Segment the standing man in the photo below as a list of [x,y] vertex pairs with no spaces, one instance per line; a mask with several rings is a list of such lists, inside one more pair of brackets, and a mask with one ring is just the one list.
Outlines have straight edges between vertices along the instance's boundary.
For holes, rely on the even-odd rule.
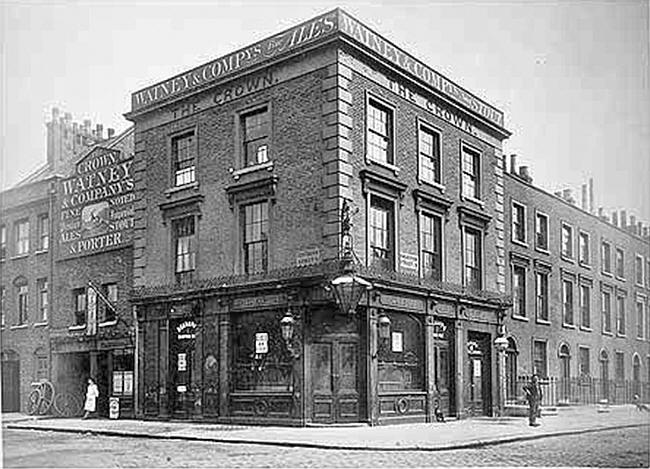
[[540,424],[536,422],[536,418],[539,416],[542,397],[542,392],[537,374],[536,373],[532,375],[530,382],[525,385],[523,389],[528,400],[529,408],[529,426],[539,426]]

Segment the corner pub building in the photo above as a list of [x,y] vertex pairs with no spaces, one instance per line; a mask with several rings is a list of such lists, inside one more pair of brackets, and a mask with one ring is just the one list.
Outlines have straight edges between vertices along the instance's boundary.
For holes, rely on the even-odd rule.
[[139,418],[296,425],[342,422],[390,423],[432,421],[437,411],[454,416],[492,415],[498,407],[498,372],[495,345],[509,301],[505,289],[502,141],[511,134],[503,127],[503,113],[409,55],[338,8],[246,48],[134,93],[128,119],[135,123],[134,181],[135,185],[134,288],[132,299],[137,309],[137,410]]

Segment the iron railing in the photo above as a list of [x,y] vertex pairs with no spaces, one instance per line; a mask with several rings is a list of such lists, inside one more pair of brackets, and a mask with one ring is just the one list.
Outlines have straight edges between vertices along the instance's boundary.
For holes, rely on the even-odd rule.
[[[642,402],[650,402],[650,382],[630,380],[604,380],[587,376],[581,377],[562,378],[552,377],[540,378],[540,386],[542,390],[542,405],[545,406],[597,404],[605,400],[610,404],[623,404],[635,402],[635,395]],[[506,380],[507,398],[507,404],[527,404],[523,388],[529,382],[530,377],[516,377],[516,383],[510,377]]]

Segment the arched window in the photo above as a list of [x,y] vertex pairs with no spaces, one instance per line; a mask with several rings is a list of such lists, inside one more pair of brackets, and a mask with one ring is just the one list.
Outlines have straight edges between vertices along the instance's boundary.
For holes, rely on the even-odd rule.
[[516,343],[514,337],[508,337],[508,347],[506,350],[506,400],[516,400],[517,394],[517,358],[518,352]]
[[562,343],[559,348],[558,354],[560,361],[560,385],[561,399],[566,402],[570,401],[571,393],[571,353],[570,348],[567,343]]
[[641,396],[641,360],[638,354],[635,354],[633,358],[633,382],[634,394]]
[[49,358],[47,353],[45,349],[40,347],[35,350],[34,355],[34,373],[35,381],[39,382],[49,379]]

